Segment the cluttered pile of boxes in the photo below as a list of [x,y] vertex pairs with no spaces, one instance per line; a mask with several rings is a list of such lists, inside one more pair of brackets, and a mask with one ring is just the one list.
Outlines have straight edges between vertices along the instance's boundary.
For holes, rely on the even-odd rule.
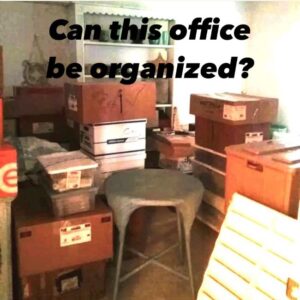
[[40,299],[46,295],[51,298],[62,296],[78,299],[98,299],[104,290],[105,267],[107,259],[112,258],[112,215],[110,209],[104,204],[102,194],[105,179],[114,172],[126,169],[143,168],[146,155],[146,144],[145,140],[147,119],[155,115],[155,85],[142,82],[128,88],[117,83],[93,84],[65,84],[65,116],[78,132],[80,150],[43,155],[36,157],[41,170],[39,177],[39,184],[35,186],[25,184],[13,208],[14,215],[16,250],[18,261],[18,275],[22,299]]
[[[225,198],[226,176],[226,165],[227,161],[226,148],[231,145],[258,142],[271,139],[271,123],[276,122],[278,107],[278,99],[230,93],[215,93],[213,94],[192,94],[190,102],[190,113],[195,115],[195,158],[192,162],[193,166],[193,173],[200,178],[207,190],[223,199]],[[225,213],[225,203],[223,200],[220,209]]]

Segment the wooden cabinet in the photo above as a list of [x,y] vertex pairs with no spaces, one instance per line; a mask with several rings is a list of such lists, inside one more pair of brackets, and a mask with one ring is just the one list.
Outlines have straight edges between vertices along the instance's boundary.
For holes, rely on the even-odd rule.
[[66,110],[67,118],[78,122],[82,124],[91,124],[116,121],[146,118],[148,122],[153,122],[156,116],[155,113],[155,92],[156,90],[154,82],[137,82],[131,85],[125,85],[115,82],[104,82],[102,83],[89,83],[67,84],[65,86],[65,92]]

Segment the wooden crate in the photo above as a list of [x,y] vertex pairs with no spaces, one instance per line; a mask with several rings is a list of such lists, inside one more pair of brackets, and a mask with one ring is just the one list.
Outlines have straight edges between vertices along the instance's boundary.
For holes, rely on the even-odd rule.
[[[284,142],[274,140],[255,144],[230,146],[226,148],[227,157],[226,178],[226,204],[228,207],[232,195],[237,192],[263,204],[290,216],[296,218],[298,214],[300,183],[300,164],[298,158],[300,159],[300,141],[293,141],[292,144],[286,144],[286,149]],[[290,147],[297,148],[289,153]]]

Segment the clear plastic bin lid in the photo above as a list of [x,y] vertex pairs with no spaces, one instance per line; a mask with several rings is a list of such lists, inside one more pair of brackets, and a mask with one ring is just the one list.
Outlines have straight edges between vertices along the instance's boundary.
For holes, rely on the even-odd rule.
[[48,174],[52,175],[66,172],[84,170],[97,168],[98,164],[96,162],[80,151],[72,151],[70,152],[54,153],[47,155],[38,156],[37,158],[40,163]]

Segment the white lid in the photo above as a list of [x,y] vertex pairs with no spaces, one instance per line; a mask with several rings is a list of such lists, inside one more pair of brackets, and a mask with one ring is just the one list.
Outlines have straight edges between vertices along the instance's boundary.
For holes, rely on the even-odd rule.
[[72,151],[70,152],[62,152],[39,156],[37,158],[41,164],[48,174],[57,174],[72,171],[76,171],[90,169],[97,168],[98,164],[80,151]]

